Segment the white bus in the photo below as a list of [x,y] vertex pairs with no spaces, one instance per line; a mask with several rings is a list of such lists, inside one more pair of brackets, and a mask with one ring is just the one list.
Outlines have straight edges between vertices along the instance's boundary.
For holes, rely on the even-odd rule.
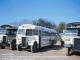
[[10,48],[11,43],[15,38],[16,40],[17,27],[16,27],[12,25],[1,25],[0,28],[0,46],[3,50],[6,46],[9,46]]
[[36,50],[43,47],[52,45],[52,41],[55,40],[56,40],[56,32],[57,34],[56,30],[43,27],[30,24],[24,24],[18,27],[18,29],[16,39],[17,48],[20,52],[22,49],[30,49],[32,53],[33,52],[34,52],[38,51]]

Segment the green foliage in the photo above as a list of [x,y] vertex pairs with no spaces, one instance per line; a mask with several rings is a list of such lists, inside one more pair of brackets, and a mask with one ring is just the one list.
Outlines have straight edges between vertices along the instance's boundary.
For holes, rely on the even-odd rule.
[[64,22],[60,22],[60,23],[57,27],[56,29],[58,33],[61,33],[65,27],[66,24]]
[[35,25],[42,26],[48,28],[54,29],[56,26],[55,24],[48,21],[44,19],[40,19],[42,18],[38,19],[37,21],[33,21],[34,26]]

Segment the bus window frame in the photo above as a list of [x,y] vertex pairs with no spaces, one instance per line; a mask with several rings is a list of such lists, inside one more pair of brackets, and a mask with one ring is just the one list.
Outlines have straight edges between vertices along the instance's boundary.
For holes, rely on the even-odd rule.
[[[18,34],[20,34],[25,35],[26,29],[18,29],[17,33]],[[20,30],[24,30],[24,32],[23,33],[19,33],[18,31]]]

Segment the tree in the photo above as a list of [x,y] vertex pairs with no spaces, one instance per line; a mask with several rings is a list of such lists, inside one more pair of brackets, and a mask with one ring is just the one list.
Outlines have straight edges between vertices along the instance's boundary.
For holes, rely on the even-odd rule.
[[33,21],[34,26],[35,25],[42,26],[48,28],[54,29],[56,26],[55,24],[48,21],[44,19],[40,19],[42,18],[38,19],[37,21]]
[[56,29],[58,33],[61,33],[65,27],[66,24],[64,22],[60,22],[60,23]]

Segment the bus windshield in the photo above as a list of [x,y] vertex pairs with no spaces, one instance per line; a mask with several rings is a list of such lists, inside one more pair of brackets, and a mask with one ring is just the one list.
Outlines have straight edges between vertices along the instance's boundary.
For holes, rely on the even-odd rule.
[[24,34],[25,33],[25,29],[19,29],[17,33],[20,34]]
[[16,32],[18,31],[14,30],[7,30],[7,35],[16,35]]
[[5,29],[0,29],[0,34],[6,34],[7,30]]
[[26,33],[27,36],[38,35],[38,30],[32,29],[28,29],[27,28]]

